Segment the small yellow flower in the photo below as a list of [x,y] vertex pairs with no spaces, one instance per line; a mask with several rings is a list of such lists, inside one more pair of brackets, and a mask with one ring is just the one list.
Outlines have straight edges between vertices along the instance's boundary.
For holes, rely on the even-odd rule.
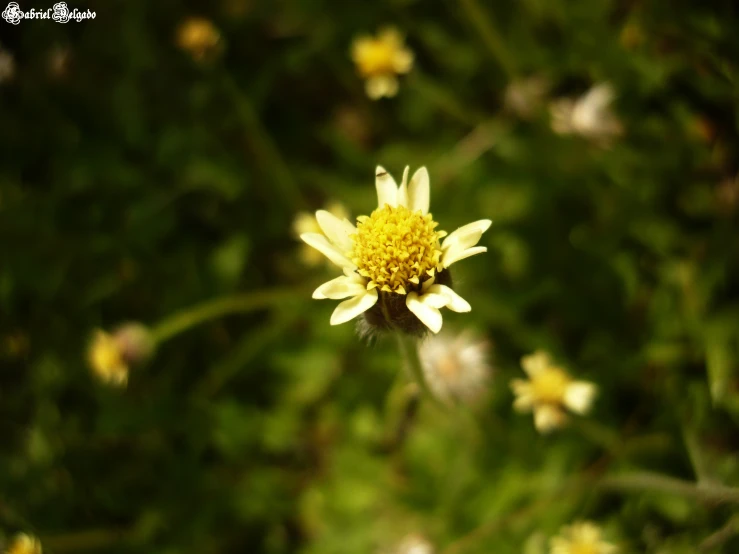
[[583,95],[577,99],[565,98],[554,101],[550,106],[551,122],[552,129],[557,133],[563,135],[576,134],[604,146],[609,146],[612,140],[623,133],[623,126],[611,110],[611,105],[615,97],[615,91],[609,83],[600,83],[589,90]]
[[88,361],[93,372],[102,382],[116,386],[126,386],[128,378],[129,366],[123,359],[123,354],[119,345],[113,336],[101,330],[96,330],[92,341],[88,350]]
[[21,533],[16,536],[6,550],[6,554],[42,554],[42,547],[40,541],[36,538],[27,534]]
[[404,46],[404,37],[395,28],[387,28],[380,31],[376,37],[368,36],[357,37],[352,45],[351,55],[359,73],[366,80],[365,87],[368,96],[373,99],[378,99],[384,96],[391,97],[397,93],[398,87],[397,75],[408,73],[412,67],[414,58],[413,52]]
[[488,359],[489,345],[487,341],[477,339],[468,331],[455,336],[442,333],[428,338],[419,345],[419,355],[428,386],[437,397],[445,402],[453,401],[470,403],[478,399],[485,390],[490,376],[491,370]]
[[383,167],[376,168],[376,185],[379,207],[369,216],[358,216],[356,226],[347,219],[340,219],[321,209],[315,215],[323,233],[303,233],[300,238],[343,270],[344,275],[322,285],[312,294],[315,299],[348,299],[338,305],[331,318],[331,325],[342,324],[364,313],[366,323],[374,329],[394,329],[418,336],[427,328],[436,333],[442,328],[441,308],[446,307],[457,312],[471,311],[470,305],[452,290],[449,268],[455,262],[486,251],[486,247],[475,246],[492,223],[488,220],[480,220],[461,227],[449,235],[435,229],[438,225],[429,212],[430,196],[429,174],[425,167],[418,169],[408,183],[408,167],[406,167],[400,187]]
[[155,347],[151,334],[145,326],[135,323],[128,323],[118,328],[114,333],[110,334],[99,329],[95,331],[87,353],[89,365],[94,375],[102,382],[109,385],[123,387],[127,385],[130,366],[142,363],[152,355]]
[[550,544],[550,554],[614,554],[618,550],[616,546],[607,542],[602,539],[602,532],[598,526],[590,522],[578,522],[562,528],[559,535],[551,539]]
[[195,61],[199,62],[203,61],[217,53],[221,45],[221,35],[214,25],[210,20],[199,17],[191,17],[182,22],[178,28],[176,36],[177,45],[182,49],[190,53]]
[[592,383],[584,381],[575,381],[562,369],[553,365],[548,354],[542,351],[538,351],[531,355],[524,356],[521,361],[522,367],[529,377],[529,381],[518,379],[511,380],[511,387],[515,395],[514,408],[520,412],[533,412],[535,425],[539,432],[546,433],[562,426],[566,420],[564,408],[581,415],[586,414],[590,409],[598,388]]
[[[317,233],[322,234],[322,232],[315,215],[308,212],[300,212],[294,217],[292,228],[294,235],[298,238],[305,233]],[[304,264],[310,266],[315,266],[322,262],[325,258],[316,250],[303,243],[300,252],[300,257]],[[350,215],[345,207],[339,202],[331,202],[326,208],[327,211],[339,219],[345,219]]]

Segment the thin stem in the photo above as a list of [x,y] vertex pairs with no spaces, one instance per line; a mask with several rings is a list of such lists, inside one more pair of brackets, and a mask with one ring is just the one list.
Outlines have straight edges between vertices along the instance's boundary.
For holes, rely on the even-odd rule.
[[233,313],[245,313],[269,307],[289,301],[304,292],[302,288],[283,288],[279,289],[263,290],[211,300],[177,312],[169,316],[152,328],[152,339],[158,344],[167,340],[201,323]]
[[699,552],[709,552],[722,546],[726,542],[739,533],[739,515],[734,515],[729,519],[725,525],[705,539],[700,543],[699,548]]
[[225,88],[230,95],[235,107],[235,114],[243,126],[257,162],[261,164],[265,173],[279,193],[275,196],[286,201],[291,209],[298,209],[305,204],[298,186],[274,141],[261,122],[251,101],[240,89],[230,75],[224,74],[223,81]]
[[428,385],[425,378],[423,369],[418,352],[418,339],[400,332],[395,332],[400,350],[405,362],[405,366],[410,375],[419,388],[423,396],[433,401],[434,404],[441,408],[445,408],[445,406],[431,390]]
[[513,78],[516,72],[512,58],[509,54],[502,37],[489,16],[485,12],[477,0],[461,0],[460,3],[470,23],[474,26],[493,57],[499,64],[509,79]]
[[607,477],[596,483],[601,487],[606,489],[628,491],[654,491],[670,493],[716,504],[727,503],[739,503],[739,489],[715,484],[690,482],[655,473],[645,472],[637,472],[618,476]]

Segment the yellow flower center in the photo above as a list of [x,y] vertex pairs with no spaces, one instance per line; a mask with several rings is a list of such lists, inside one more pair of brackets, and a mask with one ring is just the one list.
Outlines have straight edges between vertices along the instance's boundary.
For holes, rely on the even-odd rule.
[[431,214],[424,215],[421,211],[413,212],[404,206],[393,207],[387,205],[377,209],[369,216],[358,217],[357,233],[353,235],[354,245],[349,257],[357,265],[359,274],[370,280],[369,288],[376,287],[383,291],[404,294],[418,286],[428,276],[433,276],[435,269],[439,262],[441,254],[439,239],[444,234],[434,230],[438,223],[433,220]]
[[398,48],[396,44],[390,41],[377,39],[365,39],[358,47],[356,51],[355,60],[362,75],[366,77],[370,76],[387,74],[395,72],[395,59]]
[[533,376],[532,381],[533,393],[536,399],[540,402],[557,404],[563,401],[567,388],[571,380],[568,374],[559,368],[551,367]]

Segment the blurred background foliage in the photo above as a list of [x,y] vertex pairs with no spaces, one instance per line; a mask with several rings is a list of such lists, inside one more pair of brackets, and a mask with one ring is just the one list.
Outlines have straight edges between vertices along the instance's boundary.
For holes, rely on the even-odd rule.
[[[97,11],[96,19],[62,26],[49,21],[0,22],[0,43],[15,67],[0,83],[0,531],[7,537],[20,530],[37,534],[48,552],[244,552],[320,554],[388,552],[409,533],[422,534],[442,553],[542,553],[561,526],[582,518],[596,521],[623,552],[739,552],[737,519],[739,386],[738,95],[739,13],[734,2],[399,0],[365,3],[322,0],[184,2],[126,2],[69,6]],[[310,292],[332,274],[325,265],[305,265],[291,228],[297,213],[341,201],[354,217],[375,208],[373,171],[378,162],[398,176],[404,166],[429,166],[433,214],[446,230],[485,217],[496,222],[482,240],[489,253],[469,259],[455,273],[458,291],[474,306],[470,315],[445,314],[446,329],[473,328],[493,344],[494,373],[485,398],[478,406],[442,412],[423,401],[401,441],[387,442],[407,410],[400,358],[391,339],[368,345],[356,338],[352,325],[328,326],[332,303],[311,301]],[[90,376],[84,355],[92,330],[135,320],[151,325],[231,294],[240,307],[172,335],[143,370],[131,372],[127,389],[107,388]],[[600,385],[594,413],[547,437],[536,433],[530,417],[514,413],[508,381],[522,375],[518,359],[536,349],[547,349],[575,375]],[[348,55],[353,38],[391,24],[405,33],[416,62],[393,99],[370,101]],[[611,83],[623,133],[608,143],[553,132],[548,106],[555,99],[580,95],[601,81]],[[207,18],[218,31],[217,45],[197,53],[178,46],[177,28],[191,16]],[[544,93],[515,97],[516,87],[532,78],[546,84]],[[712,486],[727,493],[721,499],[704,492]],[[657,472],[676,481],[649,480]]]

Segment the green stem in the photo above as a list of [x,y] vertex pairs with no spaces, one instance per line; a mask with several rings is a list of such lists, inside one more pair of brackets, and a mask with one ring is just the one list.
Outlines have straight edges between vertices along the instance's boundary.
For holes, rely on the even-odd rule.
[[425,378],[423,369],[418,352],[418,339],[400,332],[395,333],[398,342],[399,348],[404,359],[406,368],[414,382],[418,385],[420,391],[423,396],[431,400],[440,408],[445,408],[445,406],[437,396],[432,392],[427,383]]
[[305,203],[298,186],[280,153],[274,141],[261,122],[251,101],[239,88],[230,75],[225,74],[223,78],[224,87],[228,92],[234,104],[236,116],[243,126],[246,138],[249,142],[257,163],[261,164],[264,172],[278,192],[277,197],[286,201],[293,210],[303,207]]
[[606,489],[619,490],[653,491],[670,493],[716,504],[727,503],[739,503],[739,489],[715,484],[690,482],[650,472],[636,472],[623,475],[604,478],[598,482],[599,486]]
[[477,0],[461,0],[460,3],[470,23],[474,26],[494,58],[499,64],[509,79],[513,79],[516,72],[512,58],[509,54],[504,41],[501,35],[491,20],[480,5]]
[[158,344],[167,340],[204,322],[233,313],[245,313],[269,307],[289,301],[304,293],[303,288],[282,288],[280,289],[263,290],[211,300],[177,312],[169,316],[154,326],[151,331],[154,342]]

